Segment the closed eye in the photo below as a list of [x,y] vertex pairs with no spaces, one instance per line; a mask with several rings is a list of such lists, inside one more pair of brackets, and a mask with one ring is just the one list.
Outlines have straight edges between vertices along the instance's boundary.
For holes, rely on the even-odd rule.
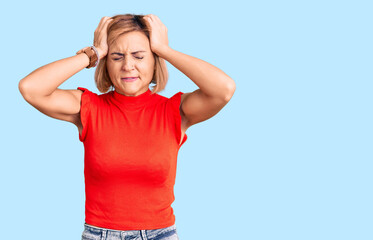
[[[143,59],[143,57],[134,57],[138,59]],[[119,60],[123,58],[114,58],[116,59],[112,59],[115,60]]]

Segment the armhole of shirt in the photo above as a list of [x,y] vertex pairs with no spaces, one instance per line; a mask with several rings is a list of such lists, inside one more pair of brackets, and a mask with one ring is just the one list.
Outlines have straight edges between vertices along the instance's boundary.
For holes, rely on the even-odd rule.
[[169,99],[171,104],[172,112],[175,125],[176,137],[177,143],[179,146],[179,148],[184,144],[187,139],[187,134],[185,133],[182,141],[180,145],[179,145],[181,137],[181,118],[180,111],[181,95],[185,93],[181,92],[178,92]]
[[82,142],[84,142],[86,137],[88,124],[90,115],[91,95],[90,96],[91,92],[88,89],[81,87],[76,88],[83,91],[81,98],[80,113],[80,117],[82,125],[82,134],[79,133],[79,140]]

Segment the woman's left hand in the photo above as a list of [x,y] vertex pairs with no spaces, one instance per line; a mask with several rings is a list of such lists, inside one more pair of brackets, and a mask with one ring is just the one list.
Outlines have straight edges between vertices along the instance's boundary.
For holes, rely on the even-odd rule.
[[159,56],[161,57],[163,51],[167,51],[167,48],[169,48],[168,43],[167,28],[161,21],[158,16],[152,14],[144,15],[144,19],[148,26],[150,31],[150,44],[151,50]]

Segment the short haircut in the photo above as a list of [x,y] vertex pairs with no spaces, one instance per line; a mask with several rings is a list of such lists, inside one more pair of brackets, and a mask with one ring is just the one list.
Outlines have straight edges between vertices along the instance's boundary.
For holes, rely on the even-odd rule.
[[[149,30],[146,24],[144,18],[143,20],[144,15],[126,14],[122,15],[116,15],[112,17],[113,20],[108,24],[107,31],[107,42],[109,47],[112,44],[122,35],[127,33],[136,31],[143,32],[148,38],[150,42]],[[165,87],[167,83],[168,79],[168,73],[166,64],[165,60],[161,58],[153,52],[153,55],[155,59],[155,69],[153,77],[150,83],[156,84],[152,87],[151,92],[156,93],[162,91]],[[106,65],[107,55],[100,60],[95,72],[95,82],[98,89],[101,93],[105,93],[115,88],[109,76]]]

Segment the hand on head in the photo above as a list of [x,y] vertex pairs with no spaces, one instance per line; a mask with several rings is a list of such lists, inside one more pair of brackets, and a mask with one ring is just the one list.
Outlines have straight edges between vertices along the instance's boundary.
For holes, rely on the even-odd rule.
[[108,52],[107,35],[107,30],[108,24],[114,19],[106,16],[102,18],[99,24],[94,33],[94,39],[93,44],[96,48],[99,53],[100,59],[101,59],[106,56]]
[[152,14],[148,14],[143,17],[150,31],[150,40],[151,50],[158,55],[159,55],[169,47],[168,44],[169,44],[168,39],[167,28],[161,21],[158,16]]

